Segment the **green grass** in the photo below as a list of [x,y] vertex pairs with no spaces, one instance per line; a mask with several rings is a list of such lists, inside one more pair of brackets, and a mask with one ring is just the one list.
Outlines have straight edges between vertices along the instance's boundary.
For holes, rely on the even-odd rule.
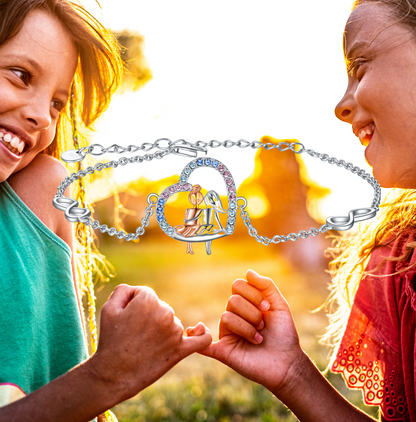
[[[258,244],[252,239],[243,242],[226,239],[213,243],[212,256],[206,256],[204,245],[195,245],[195,256],[185,255],[185,244],[153,236],[149,236],[138,244],[127,243],[111,238],[99,247],[115,268],[117,276],[97,288],[97,303],[99,309],[117,284],[147,285],[153,288],[160,298],[172,306],[185,327],[203,321],[211,330],[217,340],[217,325],[231,291],[231,284],[234,279],[244,276],[247,269],[251,268],[274,279],[291,306],[303,348],[322,371],[327,365],[328,349],[318,343],[318,336],[324,334],[327,321],[324,311],[311,313],[323,303],[327,295],[328,276],[323,270],[316,273],[303,272],[278,257],[275,249]],[[180,363],[161,379],[134,398],[118,405],[113,410],[121,422],[194,422],[198,421],[217,422],[268,422],[297,420],[285,406],[263,387],[245,379],[230,369],[211,359],[198,355],[192,355]],[[339,375],[329,374],[329,381],[349,400],[374,417],[378,415],[378,408],[363,405],[361,392],[348,390]]]

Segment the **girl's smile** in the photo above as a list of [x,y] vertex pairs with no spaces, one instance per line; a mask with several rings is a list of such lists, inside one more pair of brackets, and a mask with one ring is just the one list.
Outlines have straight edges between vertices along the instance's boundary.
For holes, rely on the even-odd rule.
[[54,137],[57,120],[68,100],[70,87],[77,63],[77,50],[68,32],[57,18],[44,11],[34,10],[27,16],[19,32],[0,46],[0,182],[4,181],[12,174],[27,166],[37,154],[50,145]]
[[338,118],[351,124],[354,133],[366,148],[365,154],[367,162],[372,166],[374,175],[383,187],[416,188],[416,180],[416,41],[415,34],[399,23],[395,22],[389,14],[389,9],[381,4],[363,3],[353,11],[346,26],[344,37],[344,49],[348,72],[348,89],[335,111]]

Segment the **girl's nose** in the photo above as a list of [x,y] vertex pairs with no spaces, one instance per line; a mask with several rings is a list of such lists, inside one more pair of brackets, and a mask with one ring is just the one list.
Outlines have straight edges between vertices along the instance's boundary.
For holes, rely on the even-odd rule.
[[47,130],[50,126],[52,121],[49,101],[35,101],[26,107],[24,113],[24,118],[29,121],[31,125],[35,126],[35,130],[39,131],[43,131]]
[[349,86],[346,92],[341,100],[337,105],[335,109],[335,113],[338,119],[348,123],[352,123],[353,115],[357,105],[354,97],[354,93],[351,86]]

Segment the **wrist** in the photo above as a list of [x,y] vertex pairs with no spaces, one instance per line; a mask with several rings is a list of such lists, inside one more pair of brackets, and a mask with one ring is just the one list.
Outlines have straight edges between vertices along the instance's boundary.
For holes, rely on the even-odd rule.
[[133,390],[128,381],[120,372],[110,364],[111,360],[110,359],[106,359],[105,352],[98,351],[89,359],[83,364],[85,370],[93,380],[93,385],[97,385],[97,393],[101,395],[105,402],[108,408],[110,408],[122,401],[126,400],[139,392],[131,392]]
[[303,386],[310,387],[311,374],[318,369],[317,368],[302,349],[299,347],[299,353],[293,361],[289,368],[283,381],[282,381],[277,388],[269,389],[277,398],[285,403],[287,398],[292,398],[296,395],[302,394]]

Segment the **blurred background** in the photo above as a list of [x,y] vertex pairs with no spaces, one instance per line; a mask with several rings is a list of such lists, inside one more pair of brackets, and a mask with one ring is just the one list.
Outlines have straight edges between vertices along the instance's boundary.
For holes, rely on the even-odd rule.
[[[100,1],[101,9],[94,0],[83,0],[87,8],[115,33],[124,49],[123,55],[127,69],[123,87],[97,125],[91,141],[107,147],[113,144],[138,145],[165,137],[172,140],[183,139],[190,142],[217,140],[278,142],[286,139],[297,140],[310,149],[349,161],[371,173],[364,159],[364,149],[347,124],[336,120],[334,109],[346,89],[347,80],[342,48],[342,33],[353,1],[347,0],[312,2],[305,0],[290,2],[279,0],[246,1],[136,0]],[[206,255],[204,244],[194,244],[194,256],[186,255],[186,244],[172,240],[160,230],[153,215],[144,236],[135,244],[97,233],[99,249],[112,266],[108,282],[98,281],[96,292],[99,309],[118,283],[150,285],[161,298],[172,306],[185,327],[203,321],[217,337],[217,325],[231,291],[232,281],[245,275],[248,267],[273,278],[291,305],[303,347],[322,371],[327,367],[329,349],[317,343],[327,324],[325,310],[315,311],[327,299],[329,276],[326,272],[329,260],[323,252],[332,242],[326,235],[265,247],[250,237],[238,213],[234,235],[213,242],[211,256]],[[329,215],[347,215],[349,210],[371,205],[374,191],[366,182],[343,169],[291,151],[261,151],[235,148],[209,150],[208,155],[224,162],[234,177],[238,195],[248,198],[247,209],[259,234],[270,237],[320,227]],[[120,421],[156,421],[263,422],[296,420],[284,406],[262,387],[248,381],[214,361],[195,355],[182,362],[158,382],[134,398],[113,409]],[[87,192],[95,205],[94,220],[133,232],[142,223],[149,193],[159,193],[175,182],[190,159],[171,155],[162,160],[128,165],[94,174],[88,181]],[[165,207],[171,226],[182,223],[185,210],[189,205],[186,193],[173,196]],[[225,195],[226,191],[220,177],[202,169],[191,176],[190,182]],[[374,416],[377,410],[362,405],[361,392],[347,390],[340,376],[329,374],[328,378],[347,398]],[[121,158],[116,154],[108,154],[85,165]]]

